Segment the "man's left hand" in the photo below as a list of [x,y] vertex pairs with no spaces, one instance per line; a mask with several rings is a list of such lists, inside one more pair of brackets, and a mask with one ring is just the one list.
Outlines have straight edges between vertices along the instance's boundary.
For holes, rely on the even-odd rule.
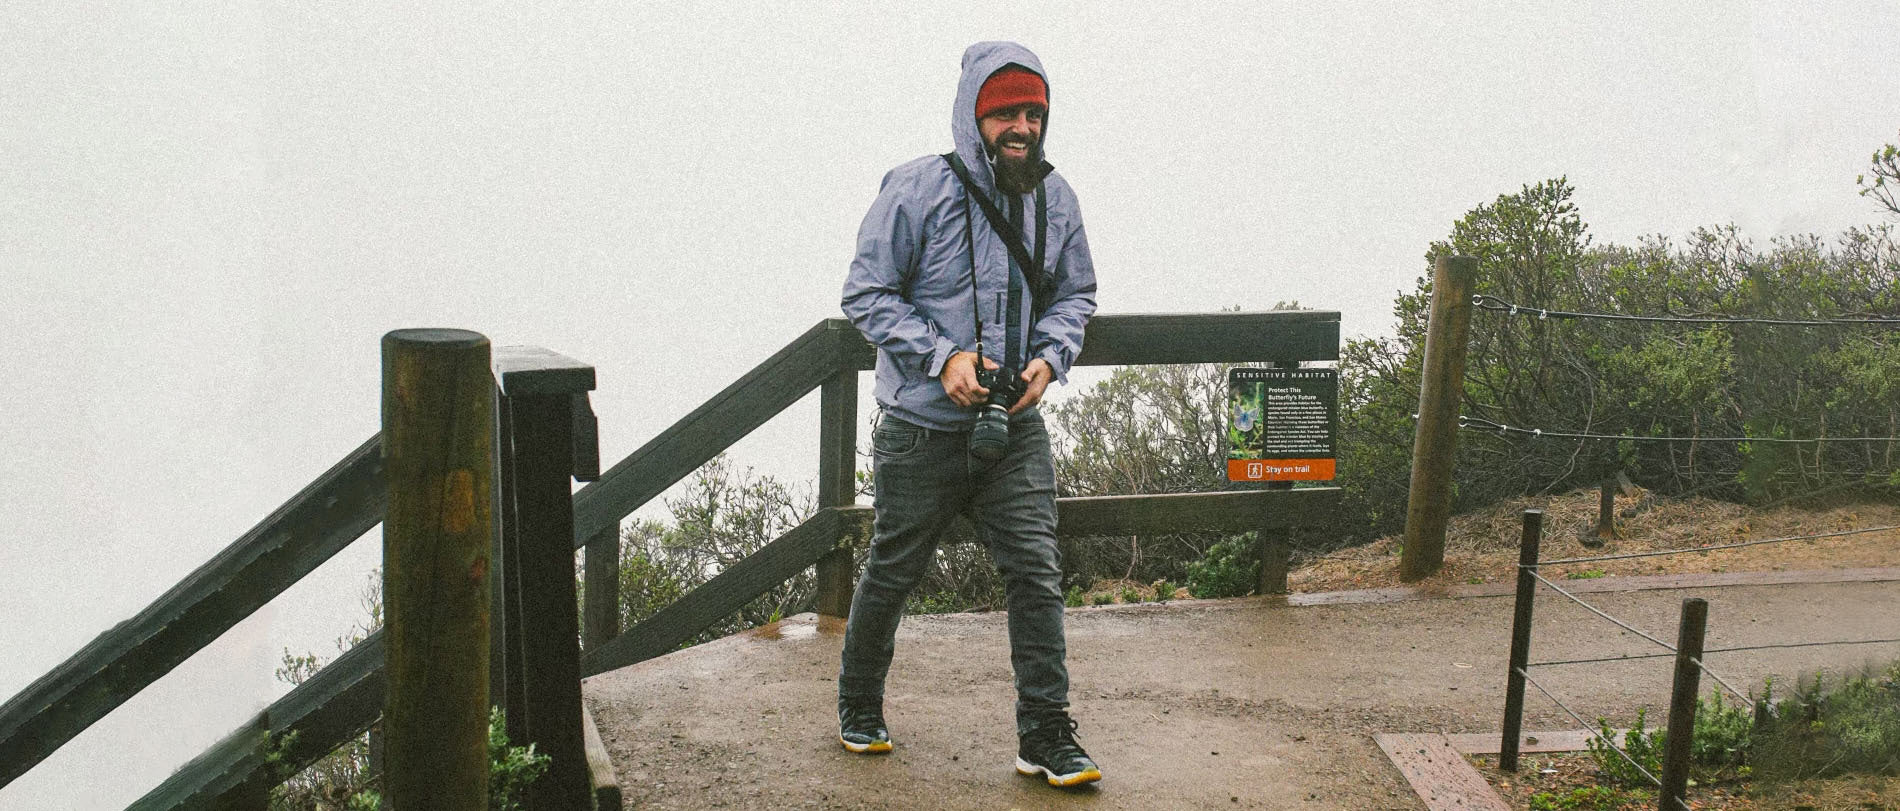
[[1030,361],[1019,377],[1025,384],[1025,391],[1008,413],[1013,415],[1037,404],[1054,375],[1053,370],[1045,360],[1037,358]]

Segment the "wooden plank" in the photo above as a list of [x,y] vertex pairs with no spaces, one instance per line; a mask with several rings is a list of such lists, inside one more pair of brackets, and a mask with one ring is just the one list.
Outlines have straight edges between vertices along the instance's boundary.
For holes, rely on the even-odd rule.
[[846,322],[836,319],[821,322],[614,466],[574,495],[575,525],[574,548],[583,547],[589,537],[637,509],[823,383],[838,369],[839,327],[855,332]]
[[8,784],[100,718],[162,676],[381,521],[386,505],[380,435],[369,439],[251,529],[132,618],[118,624],[0,706],[0,788]]
[[[157,787],[129,806],[133,811],[241,807],[240,799],[253,796],[299,771],[363,733],[379,717],[385,697],[383,636],[379,630],[361,641],[225,739],[187,763]],[[278,746],[278,758],[273,762],[269,757],[274,741]]]
[[596,389],[596,372],[593,366],[538,346],[503,346],[495,349],[493,363],[495,377],[503,394],[509,396],[579,394]]
[[594,811],[621,811],[623,800],[610,756],[590,711],[583,705],[583,729],[585,737],[585,749]]
[[[713,623],[738,611],[747,603],[811,565],[840,545],[846,525],[840,508],[822,509],[802,524],[712,578],[609,643],[587,653],[580,664],[583,677],[626,666],[670,652]],[[853,511],[869,512],[862,507]]]
[[1375,741],[1410,784],[1430,811],[1510,811],[1509,807],[1443,735],[1434,733],[1387,733],[1374,735]]
[[[1117,365],[1334,360],[1338,358],[1340,314],[1335,311],[1300,310],[1292,311],[1098,315],[1090,319],[1084,335],[1083,352],[1075,365]],[[839,359],[852,368],[863,370],[874,368],[875,350],[861,338],[846,347]]]
[[1064,535],[1110,535],[1165,534],[1192,531],[1244,532],[1269,527],[1285,528],[1325,523],[1337,507],[1339,488],[1326,487],[1283,491],[1259,490],[1171,494],[1058,498],[1058,531]]

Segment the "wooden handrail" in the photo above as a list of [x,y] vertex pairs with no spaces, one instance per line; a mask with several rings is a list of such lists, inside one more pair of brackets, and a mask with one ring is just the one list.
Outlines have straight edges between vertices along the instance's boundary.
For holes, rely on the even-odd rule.
[[112,628],[0,706],[0,787],[7,785],[93,723],[162,676],[324,562],[382,520],[386,504],[379,435],[368,440],[275,511],[132,618]]
[[[821,322],[611,468],[575,495],[575,548],[583,548],[591,537],[615,524],[819,386],[840,369],[868,370],[874,366],[875,350],[847,320],[834,318]],[[1090,320],[1078,365],[1169,364],[1216,362],[1334,360],[1338,358],[1339,312],[1288,309],[1284,311],[1183,314],[1102,315]]]

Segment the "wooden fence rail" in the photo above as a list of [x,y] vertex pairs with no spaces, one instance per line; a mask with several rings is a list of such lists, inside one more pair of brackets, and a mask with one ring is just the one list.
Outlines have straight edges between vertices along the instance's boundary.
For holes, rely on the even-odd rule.
[[291,499],[131,619],[113,627],[0,706],[0,787],[7,785],[93,723],[197,652],[381,521],[386,505],[380,434],[368,440]]

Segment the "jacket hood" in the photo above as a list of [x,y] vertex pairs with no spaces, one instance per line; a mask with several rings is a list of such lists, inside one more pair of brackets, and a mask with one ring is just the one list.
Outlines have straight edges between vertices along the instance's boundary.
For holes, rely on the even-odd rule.
[[[985,81],[998,70],[1010,64],[1015,64],[1034,72],[1048,85],[1048,78],[1035,54],[1023,46],[1010,42],[980,42],[967,48],[962,57],[962,70],[952,116],[952,131],[956,150],[978,184],[987,190],[995,190],[994,179],[975,115],[976,99]],[[1049,123],[1045,113],[1042,135],[1035,160],[1045,160]]]

